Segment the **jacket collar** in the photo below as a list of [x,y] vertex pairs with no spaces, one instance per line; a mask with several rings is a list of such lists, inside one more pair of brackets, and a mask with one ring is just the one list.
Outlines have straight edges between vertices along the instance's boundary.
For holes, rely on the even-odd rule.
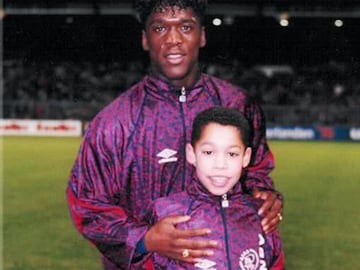
[[[222,196],[212,195],[214,194],[209,193],[206,189],[201,183],[197,177],[194,172],[193,176],[192,181],[187,188],[187,191],[191,197],[195,198],[197,200],[205,201],[211,203],[215,203],[219,204],[222,200]],[[243,194],[241,185],[239,180],[239,183],[234,186],[226,195],[227,195],[227,200],[229,200],[231,205],[231,201],[241,198]]]
[[[146,75],[144,79],[145,83],[145,91],[149,94],[153,95],[159,98],[164,98],[178,101],[179,97],[181,94],[181,88],[176,87],[172,85],[168,82],[150,73],[150,74]],[[200,73],[199,78],[196,82],[193,87],[189,88],[185,88],[186,96],[187,100],[191,100],[195,97],[197,93],[201,92],[203,90],[205,83],[204,75]]]

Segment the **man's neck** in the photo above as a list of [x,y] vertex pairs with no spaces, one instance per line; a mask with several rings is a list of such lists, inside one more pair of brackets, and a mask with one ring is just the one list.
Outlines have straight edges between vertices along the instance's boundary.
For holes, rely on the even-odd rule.
[[171,86],[175,88],[181,89],[183,87],[187,88],[185,89],[189,89],[191,88],[196,84],[199,79],[201,75],[201,72],[199,68],[198,71],[190,76],[185,77],[187,78],[174,79],[170,79],[162,75],[152,71],[153,70],[150,70],[150,74],[156,77],[165,82],[166,82]]

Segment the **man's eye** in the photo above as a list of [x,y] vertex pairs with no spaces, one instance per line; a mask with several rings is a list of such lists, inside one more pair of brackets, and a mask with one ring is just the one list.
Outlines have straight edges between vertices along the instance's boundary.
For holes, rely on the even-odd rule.
[[182,31],[186,32],[191,30],[191,26],[185,25],[182,26]]
[[163,32],[165,29],[165,27],[161,26],[156,26],[155,28],[154,26],[154,31],[157,32]]

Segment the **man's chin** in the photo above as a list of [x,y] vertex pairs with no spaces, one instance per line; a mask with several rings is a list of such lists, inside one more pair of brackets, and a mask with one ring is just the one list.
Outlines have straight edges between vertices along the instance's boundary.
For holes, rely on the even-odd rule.
[[182,81],[186,79],[187,76],[188,75],[183,72],[168,72],[165,74],[163,75],[168,79],[166,80],[173,81]]
[[167,71],[165,72],[161,72],[153,71],[153,74],[158,77],[166,81],[170,81],[168,82],[175,81],[181,81],[185,79],[187,75],[182,72],[171,72]]

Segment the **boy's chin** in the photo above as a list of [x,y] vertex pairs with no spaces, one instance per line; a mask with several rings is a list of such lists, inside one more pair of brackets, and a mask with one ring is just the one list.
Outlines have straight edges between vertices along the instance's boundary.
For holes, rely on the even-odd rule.
[[215,188],[217,189],[212,189],[209,191],[212,195],[217,196],[221,196],[227,193],[227,189],[223,189]]

